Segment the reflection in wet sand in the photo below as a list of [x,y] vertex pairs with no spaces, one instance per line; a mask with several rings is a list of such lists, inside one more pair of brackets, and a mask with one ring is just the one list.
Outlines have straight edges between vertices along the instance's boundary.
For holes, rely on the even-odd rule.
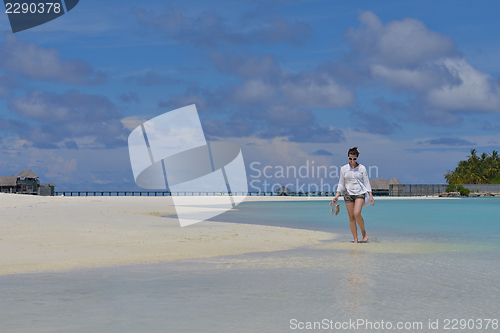
[[366,292],[367,278],[363,272],[363,270],[366,264],[366,255],[364,252],[357,250],[350,250],[348,253],[348,259],[351,264],[346,273],[347,291],[346,289],[347,298],[344,305],[344,311],[360,316],[361,312],[359,308],[363,301],[363,297]]

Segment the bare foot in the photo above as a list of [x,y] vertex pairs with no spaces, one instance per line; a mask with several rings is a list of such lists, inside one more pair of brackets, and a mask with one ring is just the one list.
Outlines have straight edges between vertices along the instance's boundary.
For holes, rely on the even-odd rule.
[[367,242],[369,238],[368,235],[365,234],[365,237],[363,238],[363,242]]

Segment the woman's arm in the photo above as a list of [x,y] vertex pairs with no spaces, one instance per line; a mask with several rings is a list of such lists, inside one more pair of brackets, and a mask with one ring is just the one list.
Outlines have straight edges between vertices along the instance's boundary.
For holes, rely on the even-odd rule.
[[333,203],[337,203],[337,202],[342,190],[345,188],[345,174],[343,171],[343,169],[341,169],[339,178],[339,182],[337,188],[336,196],[334,197],[332,201]]
[[367,172],[366,167],[363,166],[362,174],[363,176],[363,184],[366,188],[371,195],[371,193],[372,191],[370,183]]
[[370,197],[370,201],[373,207],[374,203],[374,198],[373,198],[371,186],[367,173],[366,167],[364,167],[364,169],[362,173],[363,175],[363,183],[368,191]]

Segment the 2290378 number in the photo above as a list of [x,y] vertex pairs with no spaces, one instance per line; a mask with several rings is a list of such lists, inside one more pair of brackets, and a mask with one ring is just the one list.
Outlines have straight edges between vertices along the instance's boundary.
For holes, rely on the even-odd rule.
[[477,320],[471,319],[468,320],[464,319],[444,319],[444,325],[443,329],[450,330],[467,329],[471,330],[472,329],[486,329],[490,328],[496,330],[499,328],[499,319],[475,319]]
[[61,12],[61,3],[29,3],[31,4],[25,3],[6,3],[6,14],[19,14],[24,13],[24,14],[28,13],[28,12],[32,14],[39,13],[39,14],[50,13],[51,11],[56,14]]

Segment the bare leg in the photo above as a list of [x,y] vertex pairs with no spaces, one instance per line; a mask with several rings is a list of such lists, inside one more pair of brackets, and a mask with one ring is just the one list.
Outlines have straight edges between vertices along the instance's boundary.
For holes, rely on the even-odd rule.
[[354,243],[358,243],[357,234],[357,228],[356,221],[354,213],[355,205],[355,203],[351,202],[346,202],[346,209],[348,213],[349,217],[350,227],[352,234],[354,238]]
[[364,203],[364,199],[356,199],[354,205],[354,211],[353,213],[355,220],[358,224],[361,230],[363,241],[366,242],[369,238],[366,233],[364,225],[364,220],[362,216],[361,215],[362,208]]

